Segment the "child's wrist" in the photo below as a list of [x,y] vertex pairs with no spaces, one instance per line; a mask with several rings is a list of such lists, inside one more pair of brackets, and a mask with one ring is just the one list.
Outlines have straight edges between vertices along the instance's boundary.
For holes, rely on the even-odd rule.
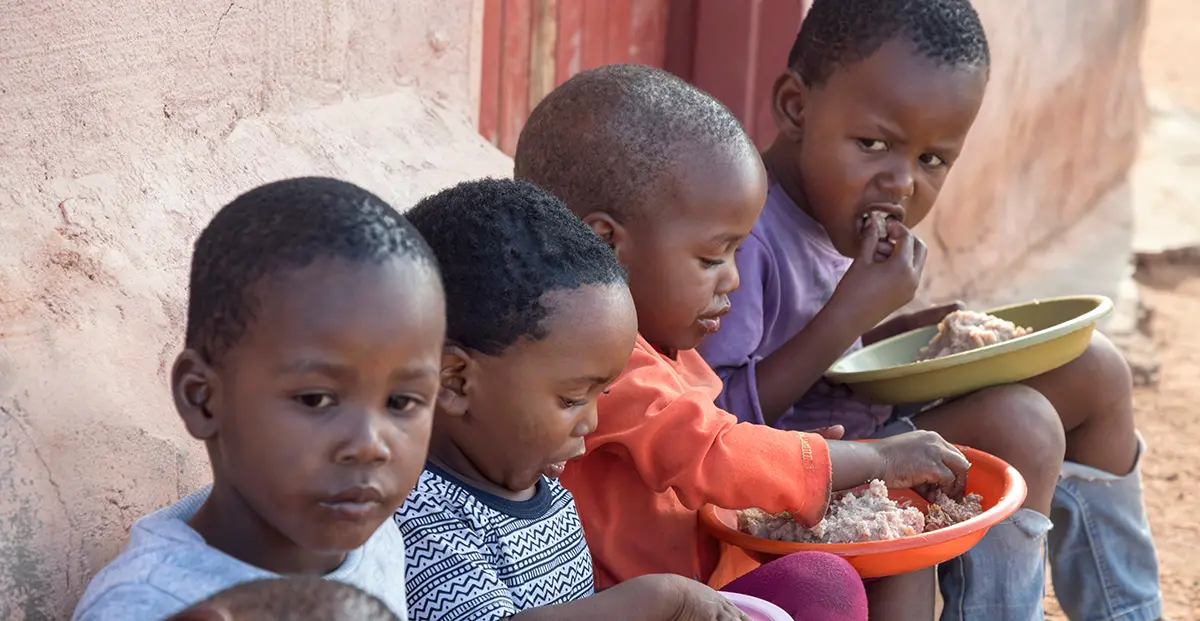
[[839,318],[839,322],[848,326],[856,339],[870,331],[887,318],[887,314],[880,315],[878,311],[872,308],[870,304],[860,300],[858,296],[845,292],[838,287],[825,307],[831,316]]

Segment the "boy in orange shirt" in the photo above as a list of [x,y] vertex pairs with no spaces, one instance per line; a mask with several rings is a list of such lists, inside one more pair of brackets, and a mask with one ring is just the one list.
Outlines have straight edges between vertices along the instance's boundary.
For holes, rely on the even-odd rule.
[[[704,336],[716,332],[729,308],[728,294],[739,286],[733,254],[756,222],[766,198],[766,173],[753,145],[733,115],[714,99],[666,72],[636,65],[613,65],[581,73],[555,90],[534,110],[518,142],[514,174],[554,192],[616,251],[619,261],[628,268],[640,334],[627,368],[599,401],[598,427],[587,439],[587,455],[568,466],[561,479],[575,496],[594,561],[598,589],[644,574],[675,573],[719,586],[724,574],[718,542],[698,528],[697,512],[706,502],[730,509],[758,507],[771,512],[790,511],[804,524],[813,525],[825,515],[831,491],[850,488],[876,478],[897,489],[935,483],[951,494],[962,494],[968,464],[962,454],[935,433],[910,434],[870,444],[827,441],[821,435],[780,431],[757,425],[744,425],[714,405],[722,383],[694,350]],[[724,587],[772,601],[799,618],[866,618],[861,595],[829,596],[825,590],[848,592],[847,581],[858,581],[844,561],[823,555],[792,555],[751,572]],[[908,619],[933,617],[932,571],[913,573],[908,584],[892,581],[888,592],[872,593],[872,608]],[[840,429],[829,429],[828,437],[840,437]]]

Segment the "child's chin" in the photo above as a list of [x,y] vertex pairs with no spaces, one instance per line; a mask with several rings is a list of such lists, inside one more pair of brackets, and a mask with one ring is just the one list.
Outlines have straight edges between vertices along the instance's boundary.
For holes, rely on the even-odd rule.
[[379,528],[382,522],[373,523],[342,524],[332,531],[323,528],[321,532],[315,533],[312,542],[304,542],[304,547],[315,550],[332,553],[347,553],[363,546]]
[[341,553],[348,553],[365,545],[372,535],[378,530],[378,525],[374,528],[370,529],[370,532],[359,536],[352,537],[344,536],[340,536],[335,539],[329,549]]
[[707,335],[711,334],[708,330],[701,326],[697,326],[692,333],[686,338],[681,338],[675,349],[681,351],[696,349]]

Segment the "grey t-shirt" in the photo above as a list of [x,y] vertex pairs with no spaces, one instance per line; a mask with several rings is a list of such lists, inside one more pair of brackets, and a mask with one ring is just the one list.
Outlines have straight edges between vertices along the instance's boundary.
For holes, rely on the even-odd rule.
[[[205,489],[138,520],[131,529],[129,543],[122,553],[93,578],[74,612],[73,621],[159,621],[234,585],[259,579],[279,577],[274,573],[249,565],[207,545],[204,539],[187,524],[206,499],[209,490]],[[364,546],[349,553],[343,564],[324,578],[351,584],[381,599],[403,620],[407,619],[404,568],[405,554],[401,535],[393,520],[386,520]]]

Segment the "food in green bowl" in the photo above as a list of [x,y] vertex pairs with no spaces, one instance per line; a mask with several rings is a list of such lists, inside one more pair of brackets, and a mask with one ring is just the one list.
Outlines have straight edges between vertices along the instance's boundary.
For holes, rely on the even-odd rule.
[[1018,338],[1033,332],[1031,328],[1017,326],[1012,322],[981,312],[965,310],[949,313],[937,326],[937,333],[926,346],[921,349],[917,361],[930,360],[968,351]]

